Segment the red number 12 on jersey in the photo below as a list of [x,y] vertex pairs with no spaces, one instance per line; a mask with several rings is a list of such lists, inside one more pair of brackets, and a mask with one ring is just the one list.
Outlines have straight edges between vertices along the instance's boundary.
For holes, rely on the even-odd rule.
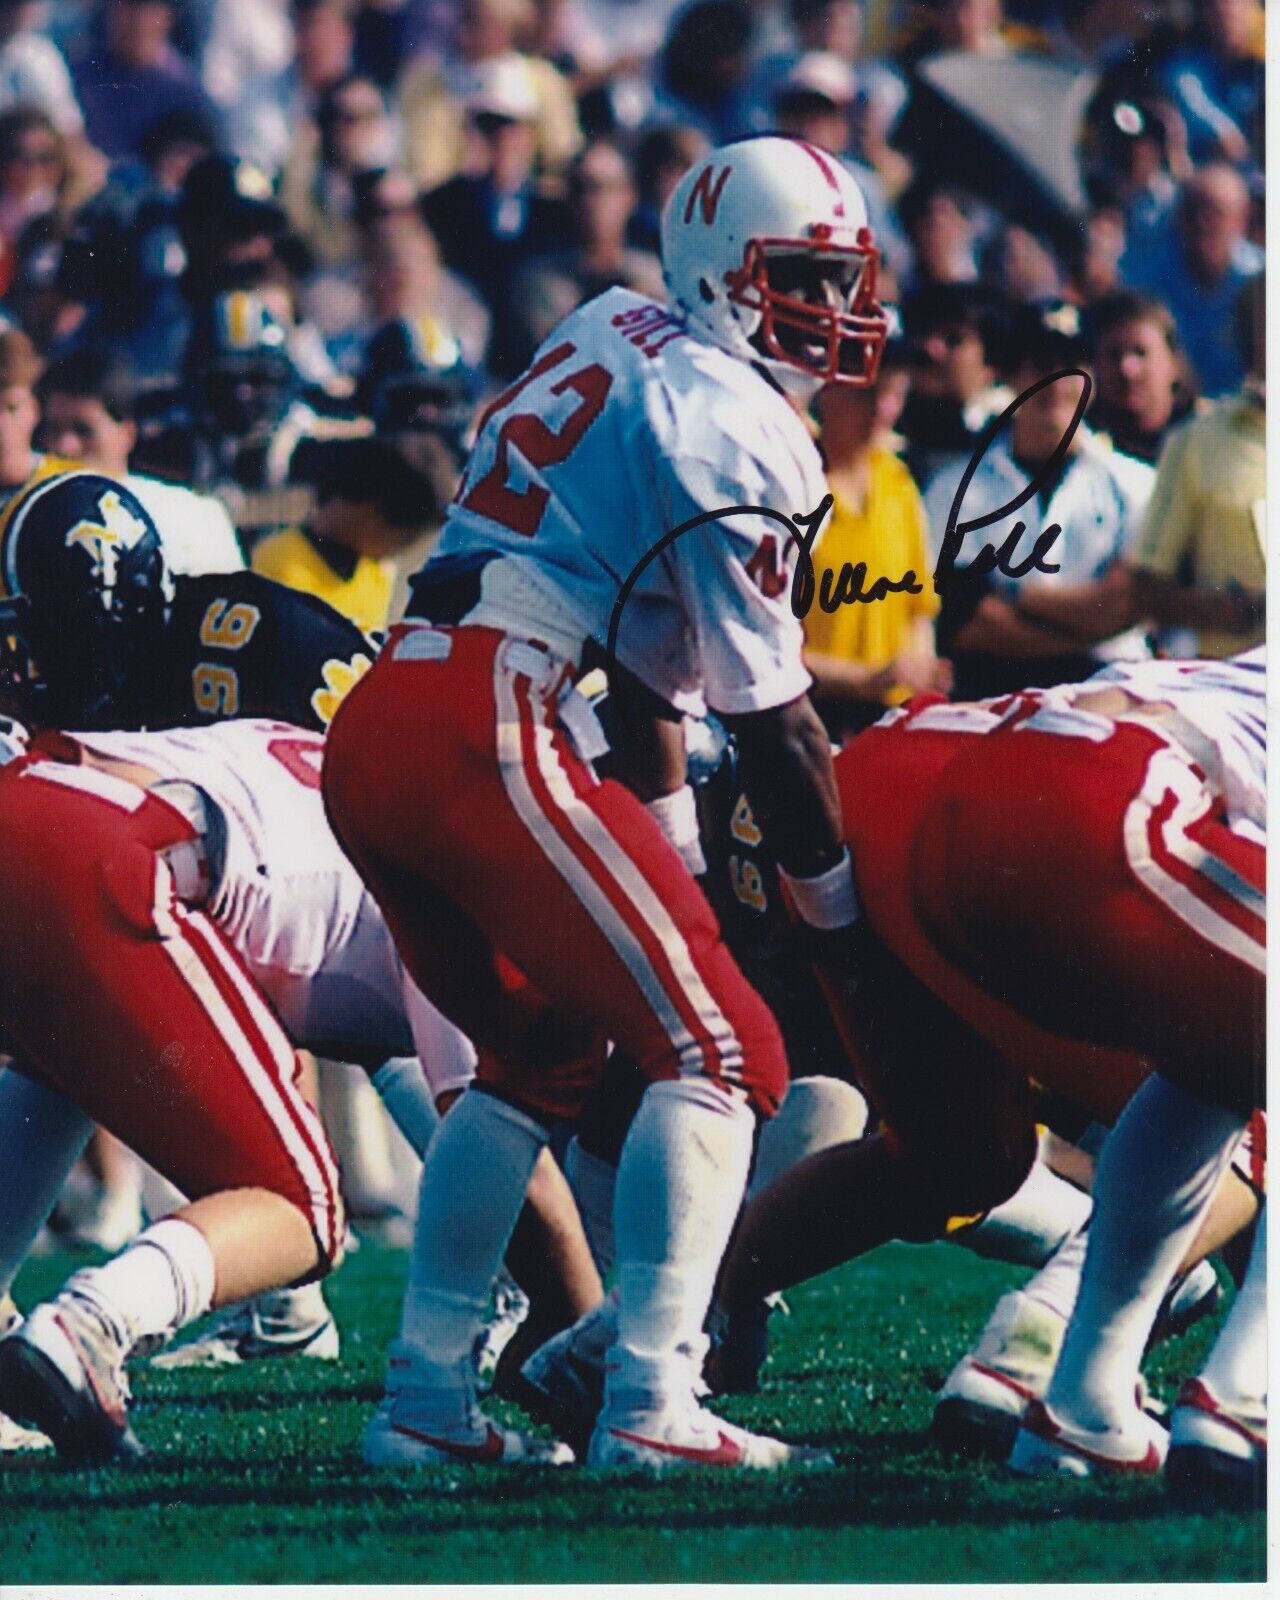
[[[534,536],[550,496],[548,488],[532,483],[521,491],[510,487],[510,453],[513,447],[531,467],[541,470],[564,462],[603,409],[613,382],[613,375],[600,364],[592,364],[565,375],[550,387],[550,396],[557,398],[572,392],[579,401],[557,432],[552,430],[534,410],[517,410],[508,415],[499,428],[492,468],[462,495],[462,506],[522,536]],[[531,384],[576,354],[574,344],[566,342],[550,351],[519,380],[493,402],[481,420],[481,431],[495,413],[510,405]]]

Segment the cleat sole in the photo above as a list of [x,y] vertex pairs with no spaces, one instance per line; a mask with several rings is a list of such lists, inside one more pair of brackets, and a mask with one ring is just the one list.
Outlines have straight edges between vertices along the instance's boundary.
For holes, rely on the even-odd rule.
[[930,1441],[943,1451],[977,1460],[1007,1460],[1021,1425],[1021,1416],[997,1412],[992,1408],[960,1397],[939,1400],[935,1408],[929,1432]]
[[127,1421],[122,1431],[70,1383],[55,1363],[25,1340],[13,1337],[0,1344],[0,1409],[21,1423],[39,1430],[51,1440],[58,1455],[70,1465],[96,1467],[131,1464],[145,1454]]

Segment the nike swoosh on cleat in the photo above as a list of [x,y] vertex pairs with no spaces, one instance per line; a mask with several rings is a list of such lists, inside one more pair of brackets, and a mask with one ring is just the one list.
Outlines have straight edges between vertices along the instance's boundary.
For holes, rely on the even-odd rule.
[[651,1439],[616,1428],[610,1428],[608,1433],[617,1438],[665,1454],[678,1458],[715,1466],[734,1466],[743,1464],[744,1455],[741,1446],[723,1433],[719,1433],[719,1443],[713,1448],[684,1446]]
[[391,1421],[392,1431],[413,1439],[462,1460],[483,1463],[500,1462],[504,1457],[503,1435],[490,1423],[485,1440],[479,1444],[468,1444],[444,1439],[424,1433],[409,1426]]
[[1060,1445],[1086,1460],[1110,1470],[1152,1475],[1162,1470],[1162,1458],[1154,1442],[1149,1440],[1145,1454],[1137,1459],[1114,1458],[1092,1450],[1068,1437],[1063,1429],[1058,1426],[1041,1403],[1033,1402],[1023,1424],[1030,1432],[1048,1442]]
[[1177,1406],[1200,1411],[1239,1434],[1250,1443],[1265,1451],[1267,1447],[1267,1437],[1224,1409],[1198,1379],[1190,1379],[1185,1382],[1177,1398]]
[[287,1355],[298,1354],[306,1349],[328,1330],[330,1323],[323,1322],[309,1331],[293,1338],[274,1336],[267,1338],[252,1332],[245,1335],[234,1347],[244,1361],[276,1355]]

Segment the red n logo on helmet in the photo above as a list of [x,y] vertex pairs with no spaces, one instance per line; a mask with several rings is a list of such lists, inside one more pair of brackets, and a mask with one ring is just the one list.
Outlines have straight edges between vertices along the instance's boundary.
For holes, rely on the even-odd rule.
[[703,224],[709,225],[713,223],[724,186],[732,167],[727,165],[713,178],[713,168],[707,165],[699,174],[688,194],[683,219],[686,225],[692,222],[695,202],[700,204]]

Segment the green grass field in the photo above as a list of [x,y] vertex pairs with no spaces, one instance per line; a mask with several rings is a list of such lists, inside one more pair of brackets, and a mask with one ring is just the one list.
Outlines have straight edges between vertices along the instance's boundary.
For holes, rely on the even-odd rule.
[[[974,1469],[943,1458],[923,1441],[934,1391],[1001,1291],[1026,1275],[937,1245],[920,1251],[896,1246],[792,1294],[793,1316],[775,1319],[774,1351],[761,1394],[725,1405],[733,1419],[832,1447],[835,1469],[774,1478],[737,1475],[649,1481],[576,1472],[526,1478],[479,1469],[412,1474],[368,1471],[359,1458],[360,1429],[380,1390],[385,1348],[396,1320],[405,1256],[366,1246],[342,1268],[330,1291],[345,1341],[341,1364],[283,1363],[223,1373],[138,1374],[134,1421],[151,1459],[131,1472],[69,1473],[42,1456],[11,1458],[0,1474],[0,1583],[775,1582],[1261,1580],[1266,1573],[1263,1516],[1176,1514],[1159,1486],[1026,1483],[997,1468]],[[1166,1347],[1155,1363],[1155,1388],[1167,1398],[1174,1380],[1195,1369],[1212,1331],[1203,1327]],[[34,1261],[17,1287],[20,1305],[53,1289],[71,1265],[66,1257]]]

